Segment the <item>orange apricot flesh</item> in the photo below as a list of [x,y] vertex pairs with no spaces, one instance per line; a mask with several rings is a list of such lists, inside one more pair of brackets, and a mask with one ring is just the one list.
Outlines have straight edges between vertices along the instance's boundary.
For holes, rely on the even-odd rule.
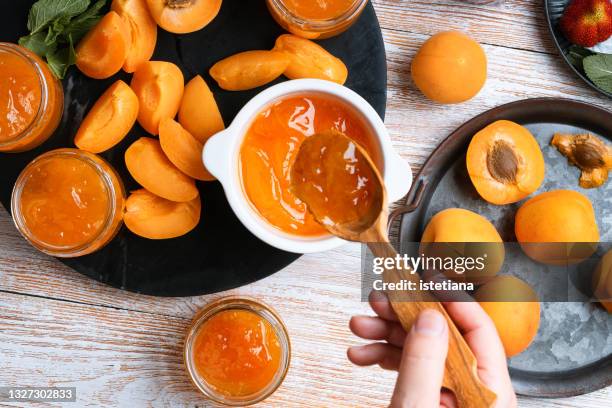
[[170,201],[155,195],[145,189],[140,189],[131,193],[126,202],[124,217],[124,223],[131,232],[142,237],[155,240],[176,238],[185,235],[194,229],[199,224],[201,213],[201,200],[199,195],[191,201],[181,203]]
[[173,63],[161,61],[149,61],[142,64],[138,70],[134,73],[131,83],[132,88],[138,97],[140,104],[138,119],[139,124],[148,132],[153,135],[157,135],[159,130],[159,123],[164,118],[174,118],[179,110],[184,90],[184,78],[180,69]]
[[211,181],[215,179],[205,168],[202,157],[203,145],[177,122],[172,119],[163,119],[160,123],[159,138],[162,149],[168,158],[177,168],[190,177],[204,181]]
[[110,77],[118,72],[123,65],[126,59],[131,41],[130,29],[122,18],[115,11],[110,11],[89,32],[79,43],[76,48],[76,64],[80,71],[87,76],[96,79],[104,79]]
[[119,80],[106,90],[103,94],[95,103],[83,121],[75,137],[75,145],[80,149],[95,153],[101,153],[111,148],[123,140],[132,128],[138,115],[139,105],[137,96],[125,82]]
[[132,73],[136,71],[142,63],[150,60],[154,52],[157,40],[157,25],[155,21],[151,16],[145,0],[113,0],[111,6],[111,10],[116,12],[125,22],[129,29],[131,38],[123,68],[125,72]]
[[147,0],[150,11],[157,24],[165,30],[172,33],[181,34],[189,33],[197,31],[203,28],[211,22],[217,15],[221,9],[222,0]]
[[290,59],[285,52],[256,50],[257,51],[248,51],[233,55],[216,63],[210,70],[210,74],[222,89],[230,91],[239,91],[253,89],[271,82],[283,74],[289,65]]
[[195,185],[194,179],[189,177],[182,172],[167,158],[162,149],[158,140],[146,137],[142,137],[133,143],[125,152],[125,161],[128,171],[137,182],[152,193],[171,201],[180,202],[186,202],[195,199],[199,193]]
[[321,46],[309,40],[290,34],[284,34],[277,38],[274,50],[286,53],[290,59],[290,62],[283,74],[290,79],[312,78],[327,80],[341,84],[346,82],[348,75],[348,71],[346,66],[340,59],[335,57]]
[[503,205],[517,202],[525,198],[537,190],[543,182],[545,174],[545,164],[542,152],[538,143],[528,129],[516,123],[505,120],[500,120],[489,125],[477,133],[473,138],[468,148],[466,159],[467,169],[471,180],[481,197],[492,204]]
[[213,95],[208,86],[202,77],[198,75],[188,82],[185,88],[184,93],[178,114],[179,121],[182,126],[201,143],[204,144],[210,137],[224,129],[225,125],[217,104]]

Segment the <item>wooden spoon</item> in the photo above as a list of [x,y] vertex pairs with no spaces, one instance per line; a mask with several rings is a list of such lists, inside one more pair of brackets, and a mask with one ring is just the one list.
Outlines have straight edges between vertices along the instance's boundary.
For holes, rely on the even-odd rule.
[[[291,171],[292,190],[300,200],[304,201],[315,218],[331,233],[346,240],[366,243],[376,257],[395,258],[397,253],[389,241],[387,233],[387,197],[382,177],[369,156],[360,146],[341,132],[333,130],[308,137],[301,146]],[[423,309],[436,309],[446,317],[449,328],[449,348],[443,386],[453,391],[461,407],[488,408],[494,404],[497,395],[481,382],[477,374],[477,362],[473,353],[441,304],[428,292],[421,291],[407,292],[388,291],[387,295],[404,329],[408,332]],[[418,275],[394,268],[385,270],[383,276],[384,282],[399,282],[403,280],[418,281]]]

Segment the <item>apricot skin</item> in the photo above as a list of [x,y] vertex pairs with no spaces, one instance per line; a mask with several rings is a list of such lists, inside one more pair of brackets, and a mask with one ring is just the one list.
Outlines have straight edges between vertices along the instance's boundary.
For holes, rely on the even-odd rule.
[[271,82],[283,74],[289,65],[290,59],[285,53],[276,51],[246,51],[229,57],[218,62],[210,69],[210,74],[222,89],[230,91],[240,91],[247,90],[259,87]]
[[142,63],[150,60],[154,52],[157,40],[157,25],[151,16],[145,0],[113,0],[110,10],[114,11],[123,19],[130,30],[131,38],[123,68],[125,72],[132,73],[136,71]]
[[113,11],[109,11],[100,21],[95,27],[91,29],[79,43],[76,48],[76,64],[80,71],[87,76],[96,79],[103,79],[108,78],[120,71],[126,59],[131,41],[130,29],[119,15]]
[[581,193],[570,190],[556,190],[540,194],[525,202],[517,212],[515,220],[515,234],[523,250],[528,256],[536,261],[547,264],[560,265],[572,264],[580,262],[593,254],[600,239],[594,209],[589,199]]
[[195,199],[199,193],[195,185],[195,181],[183,173],[171,163],[164,153],[158,141],[152,138],[142,137],[133,143],[125,152],[125,161],[128,171],[136,181],[153,194],[171,201],[180,202],[186,202]]
[[119,80],[106,90],[93,106],[83,121],[75,137],[75,145],[80,149],[95,153],[101,153],[111,148],[120,142],[129,132],[136,121],[139,108],[138,98],[129,86],[124,82]]
[[194,32],[203,28],[207,25],[216,17],[220,10],[222,4],[222,0],[192,0],[190,5],[179,4],[175,7],[171,7],[172,0],[147,0],[148,5],[152,16],[160,27],[169,32],[177,34],[182,34]]
[[593,276],[593,291],[595,297],[610,314],[612,314],[612,250],[609,250],[602,258],[597,267]]
[[177,122],[171,119],[163,119],[160,124],[160,131],[159,138],[162,149],[171,162],[184,173],[193,178],[204,181],[211,181],[215,179],[206,169],[203,163],[202,157],[203,145]]
[[184,78],[180,69],[175,65],[169,62],[159,61],[151,61],[143,63],[138,70],[134,74],[131,83],[132,88],[138,97],[140,105],[138,120],[139,124],[148,132],[153,135],[157,135],[159,131],[159,123],[164,118],[174,118],[179,110],[184,90]]
[[206,83],[202,77],[198,75],[188,82],[185,88],[184,94],[178,114],[179,121],[182,126],[201,143],[204,144],[213,135],[225,129],[225,125],[214,96]]
[[321,46],[311,41],[289,34],[284,34],[277,38],[274,50],[284,52],[290,57],[290,64],[283,74],[290,79],[310,78],[327,80],[341,84],[346,82],[348,75],[348,71],[346,66],[342,61],[331,54]]
[[156,240],[177,238],[190,232],[198,225],[201,214],[201,201],[199,196],[188,202],[179,203],[167,200],[157,196],[144,189],[140,189],[131,193],[126,202],[126,207],[124,215],[124,223],[131,232],[144,238]]
[[479,288],[474,297],[493,321],[500,337],[507,357],[515,356],[527,349],[537,334],[540,323],[540,304],[536,294],[528,284],[513,276],[503,275],[494,278]]
[[[500,120],[489,125],[475,135],[469,145],[466,158],[467,169],[474,186],[483,199],[493,204],[502,205],[518,202],[535,192],[542,184],[545,174],[545,164],[542,152],[538,143],[528,129],[516,123],[505,120]],[[500,148],[506,150],[500,154]]]

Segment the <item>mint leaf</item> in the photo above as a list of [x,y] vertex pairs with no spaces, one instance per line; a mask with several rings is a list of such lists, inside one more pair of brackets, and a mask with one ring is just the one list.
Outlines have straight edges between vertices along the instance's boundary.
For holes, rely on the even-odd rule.
[[56,43],[51,44],[47,44],[45,40],[46,35],[42,32],[22,37],[19,40],[19,45],[30,50],[39,56],[44,58],[47,54],[54,53],[58,47]]
[[601,89],[608,92],[612,92],[612,54],[596,54],[584,58],[583,63],[584,70],[589,79]]
[[566,55],[570,63],[575,67],[582,70],[583,68],[583,59],[588,56],[593,55],[591,51],[576,45],[572,45],[568,50]]
[[100,0],[95,3],[84,13],[76,17],[65,27],[64,34],[66,38],[71,37],[74,43],[76,43],[100,21],[101,17],[99,13],[106,3],[106,0]]
[[76,16],[86,11],[90,3],[90,0],[38,0],[32,7],[29,13],[27,26],[31,33],[34,34],[43,30],[56,19],[69,18]]
[[59,78],[64,78],[69,67],[75,64],[76,60],[76,54],[73,43],[69,42],[68,46],[52,53],[46,54],[47,63],[55,75]]

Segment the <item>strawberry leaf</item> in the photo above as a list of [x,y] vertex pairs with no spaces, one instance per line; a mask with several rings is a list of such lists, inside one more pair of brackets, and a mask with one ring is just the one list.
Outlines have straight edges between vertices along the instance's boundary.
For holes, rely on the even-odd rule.
[[612,92],[612,54],[597,54],[584,58],[583,62],[583,66],[586,74],[590,80],[603,90],[608,92]]

